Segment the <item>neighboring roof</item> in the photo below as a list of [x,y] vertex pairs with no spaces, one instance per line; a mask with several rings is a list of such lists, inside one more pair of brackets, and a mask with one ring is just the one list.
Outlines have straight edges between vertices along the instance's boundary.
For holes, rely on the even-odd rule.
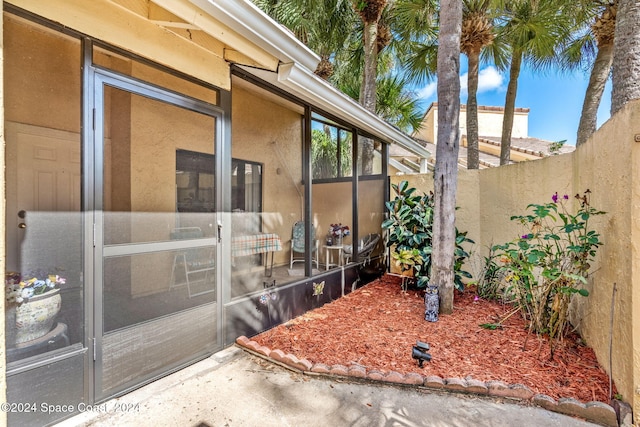
[[[557,154],[569,153],[575,150],[574,146],[563,145],[556,153],[551,153],[550,148],[554,142],[530,137],[528,138],[512,138],[511,145],[511,151],[524,154],[528,156],[530,160],[547,157]],[[480,168],[500,167],[500,158],[498,154],[494,154],[484,151],[479,151],[479,164]],[[494,137],[479,137],[479,144],[488,144],[496,147],[496,151],[499,153],[500,143],[500,138]],[[459,149],[459,158],[458,162],[460,166],[466,167],[467,163],[467,147],[461,145]],[[436,145],[425,141],[421,141],[424,145],[426,149],[433,152],[434,156],[429,159],[430,164],[435,164]],[[509,163],[516,163],[512,161]]]
[[[559,143],[526,136],[528,137],[511,137],[511,163],[520,161],[533,160],[556,154],[560,154],[573,151],[576,147],[563,145],[558,145]],[[481,168],[494,167],[500,166],[500,136],[479,136],[479,162]],[[467,154],[465,128],[461,123],[461,137],[458,164],[464,168],[467,164]],[[477,107],[479,113],[485,113],[482,117],[486,117],[486,113],[495,113],[504,116],[505,107],[481,105]],[[435,164],[435,158],[436,146],[435,141],[425,141],[423,136],[418,141],[423,147],[435,154],[429,160],[431,165]],[[438,102],[432,102],[424,114],[423,123],[430,114],[437,120],[435,113],[438,106]],[[527,117],[530,112],[530,108],[515,108],[514,113]],[[390,151],[397,161],[402,161],[406,157],[402,153]],[[463,103],[460,107],[462,112],[466,112],[466,107]],[[480,115],[478,120],[482,120]]]
[[415,143],[431,154],[428,156],[423,156],[417,155],[396,144],[392,144],[389,149],[390,165],[402,173],[408,174],[421,173],[426,173],[429,167],[428,159],[435,157],[435,145],[431,144],[430,148],[424,141],[415,138]]
[[[563,145],[557,150],[557,153],[553,153],[550,148],[554,142],[531,137],[526,138],[512,138],[511,143],[511,147],[512,151],[516,151],[541,157],[546,157],[550,155],[568,153],[575,150],[575,146]],[[479,142],[483,142],[498,146],[502,143],[500,137],[479,137]]]

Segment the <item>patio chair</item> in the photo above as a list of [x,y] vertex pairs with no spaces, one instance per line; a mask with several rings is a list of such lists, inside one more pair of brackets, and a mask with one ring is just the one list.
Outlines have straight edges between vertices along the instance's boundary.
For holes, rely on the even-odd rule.
[[[359,260],[364,261],[364,265],[368,264],[370,261],[372,253],[377,245],[377,244],[380,239],[380,234],[372,233],[359,240],[358,249]],[[343,256],[344,264],[346,264],[350,261],[353,256],[353,245],[345,245],[343,249]]]
[[[305,244],[305,223],[302,221],[297,221],[294,225],[292,229],[291,249],[290,256],[290,269],[292,269],[295,262],[304,262]],[[311,225],[311,232],[313,239],[313,245],[311,249],[312,253],[312,268],[314,261],[319,270],[319,241],[315,239],[316,231],[315,226]]]
[[[194,248],[180,251],[174,255],[174,259],[171,276],[170,289],[175,287],[186,286],[188,291],[189,298],[215,291],[215,254],[213,248]],[[175,229],[171,232],[170,239],[175,240],[196,239],[205,236],[199,227],[184,227]],[[184,272],[184,282],[176,283],[176,277],[182,272]],[[197,291],[193,285],[202,283]]]

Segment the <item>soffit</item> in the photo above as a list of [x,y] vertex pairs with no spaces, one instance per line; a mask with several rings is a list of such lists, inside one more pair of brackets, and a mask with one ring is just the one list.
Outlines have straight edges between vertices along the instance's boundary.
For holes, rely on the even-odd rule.
[[130,11],[177,35],[187,41],[224,56],[229,62],[240,63],[275,70],[279,62],[277,58],[232,29],[222,22],[190,2],[185,0],[108,0]]

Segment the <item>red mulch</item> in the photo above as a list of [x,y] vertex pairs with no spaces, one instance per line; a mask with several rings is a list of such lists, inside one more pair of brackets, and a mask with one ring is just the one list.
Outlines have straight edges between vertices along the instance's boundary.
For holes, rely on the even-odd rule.
[[[403,374],[414,372],[425,376],[436,375],[444,379],[453,377],[464,378],[470,376],[479,381],[499,380],[509,384],[524,384],[536,393],[542,393],[553,398],[572,397],[584,402],[593,401],[609,402],[609,377],[598,363],[592,349],[581,344],[579,337],[572,335],[556,345],[552,361],[548,341],[527,332],[524,321],[518,312],[502,322],[502,329],[490,330],[478,326],[485,323],[497,323],[512,312],[512,307],[494,301],[476,300],[474,291],[456,292],[454,300],[454,314],[440,316],[437,322],[426,322],[423,317],[424,311],[423,292],[412,290],[402,293],[399,278],[387,275],[339,299],[252,338],[261,345],[306,359],[313,363],[350,366],[356,364],[386,373],[392,371]],[[411,349],[417,340],[429,343],[432,360],[419,367],[417,361],[411,358]]]

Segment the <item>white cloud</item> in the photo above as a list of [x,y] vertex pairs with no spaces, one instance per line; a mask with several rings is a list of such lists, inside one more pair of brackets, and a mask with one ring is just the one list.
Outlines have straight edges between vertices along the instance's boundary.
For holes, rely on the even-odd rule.
[[495,90],[499,90],[503,89],[503,85],[504,77],[494,66],[490,66],[486,68],[479,71],[479,76],[478,89],[478,93],[480,93]]
[[422,88],[417,90],[416,94],[419,99],[426,101],[433,97],[435,98],[436,93],[437,89],[437,81],[433,81],[426,86]]
[[[494,66],[490,66],[482,69],[478,74],[478,93],[489,92],[493,90],[503,90],[504,77]],[[438,81],[434,81],[416,91],[416,96],[424,101],[435,100],[438,87]],[[460,96],[463,100],[467,98],[467,73],[460,76]]]
[[460,95],[462,99],[466,99],[468,95],[468,73],[464,73],[464,74],[460,76]]
[[[502,74],[493,66],[489,66],[479,71],[478,80],[478,94],[495,90],[499,91],[504,90],[503,84],[504,78]],[[417,90],[416,94],[418,98],[424,101],[428,101],[431,97],[435,101],[437,89],[437,81],[434,81],[422,88]],[[460,76],[461,92],[461,99],[466,100],[468,93],[468,89],[467,84],[468,74],[466,73]]]
[[[499,90],[503,88],[504,77],[498,71],[494,66],[489,66],[479,71],[478,80],[478,87],[477,92],[478,94],[495,90]],[[468,94],[468,87],[467,83],[468,77],[468,73],[464,73],[460,78],[461,88],[461,96],[466,98]]]
[[[503,77],[494,66],[490,66],[479,70],[477,94],[479,94],[496,90],[501,90],[503,87]],[[460,78],[461,90],[461,99],[464,103],[468,97],[468,73],[464,73]]]

